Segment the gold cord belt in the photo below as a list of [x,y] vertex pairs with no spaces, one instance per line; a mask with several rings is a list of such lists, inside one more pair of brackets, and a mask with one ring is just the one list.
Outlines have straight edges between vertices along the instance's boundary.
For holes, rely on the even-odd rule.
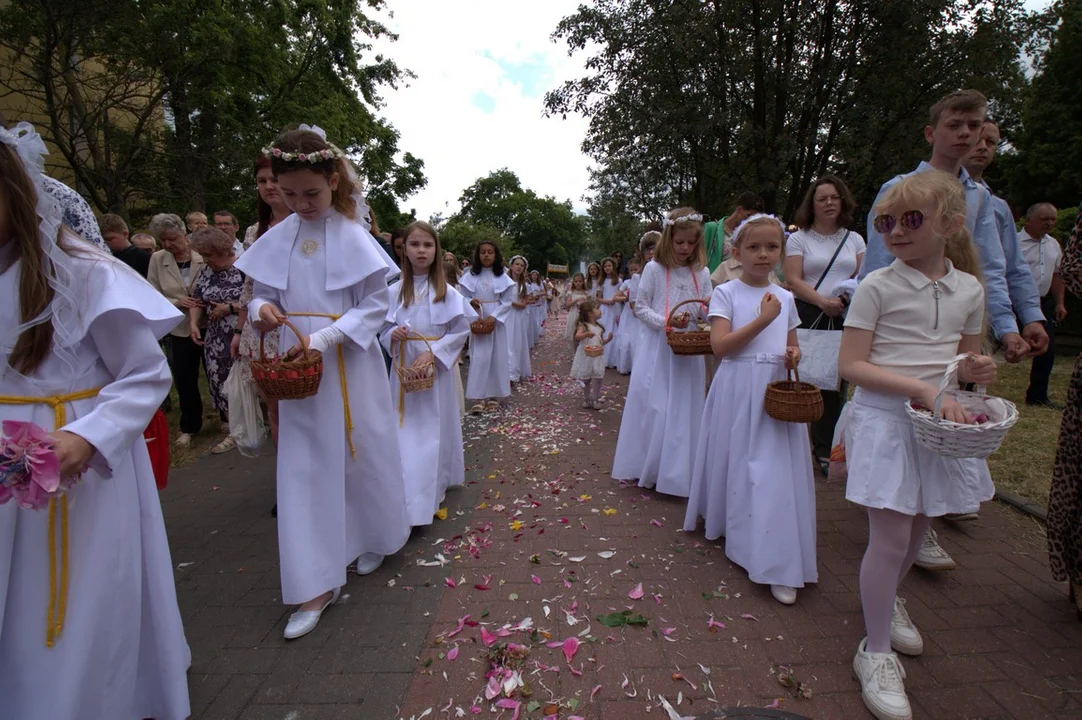
[[[340,342],[336,347],[339,373],[340,387],[343,399],[344,418],[347,441],[352,458],[356,460],[356,453],[352,438],[353,427],[349,399],[343,348]],[[303,312],[288,312],[288,316],[319,317],[328,318],[334,321],[340,320],[341,315],[325,313]]]

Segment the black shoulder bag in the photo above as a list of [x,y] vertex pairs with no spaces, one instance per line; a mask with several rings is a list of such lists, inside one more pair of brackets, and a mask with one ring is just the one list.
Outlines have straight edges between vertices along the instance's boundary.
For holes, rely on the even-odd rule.
[[[835,330],[834,323],[836,318],[827,317],[818,307],[797,298],[796,303],[801,323],[801,327],[805,329]],[[817,293],[818,291],[846,243],[851,231],[847,230],[814,288]],[[819,327],[820,322],[826,319],[826,327]]]

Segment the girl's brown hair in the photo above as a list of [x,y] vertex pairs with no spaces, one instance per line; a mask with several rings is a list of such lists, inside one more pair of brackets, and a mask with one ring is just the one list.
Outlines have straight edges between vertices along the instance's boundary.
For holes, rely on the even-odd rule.
[[[592,297],[584,300],[579,307],[579,313],[578,326],[585,329],[589,321],[588,318],[590,312],[600,309],[600,304],[598,300]],[[602,330],[602,336],[604,336],[605,328],[599,321],[592,321]]]
[[[257,224],[255,237],[258,239],[269,229],[273,216],[273,211],[270,205],[264,201],[262,197],[257,190]],[[252,174],[254,179],[258,180],[259,171],[266,168],[273,170],[271,160],[264,155],[260,155],[257,159],[253,168]]]
[[[603,285],[605,280],[609,280],[612,285],[620,285],[619,269],[615,260],[611,256],[602,261],[601,265],[602,283]],[[604,272],[604,267],[605,263],[610,263],[613,269],[611,274],[607,275]]]
[[575,279],[580,278],[582,279],[582,287],[584,292],[586,288],[586,282],[584,273],[577,272],[571,277],[571,281],[569,286],[570,290],[574,290]]
[[[414,221],[404,230],[404,238],[406,242],[412,232],[422,232],[430,236],[435,243],[434,259],[429,268],[428,279],[434,293],[433,302],[443,302],[446,297],[446,290],[447,284],[443,261],[443,254],[437,232],[429,223],[422,221]],[[408,308],[414,299],[413,269],[412,264],[405,255],[405,245],[403,248],[401,297],[402,307]]]
[[[338,175],[338,184],[333,194],[333,208],[350,219],[356,220],[356,203],[352,196],[357,188],[354,183],[353,176],[344,157],[339,157],[312,163],[299,160],[288,160],[272,156],[271,165],[273,172],[278,175],[307,169],[320,174],[329,180],[334,174]],[[333,149],[329,143],[313,131],[296,129],[287,131],[280,135],[273,144],[273,148],[290,154],[313,153]]]
[[[704,233],[701,221],[685,220],[667,223],[662,232],[657,248],[654,260],[666,268],[678,268],[673,248],[673,233],[678,230],[690,229],[695,232],[696,240],[696,249],[689,258],[686,265],[696,271],[706,266],[706,255],[703,241]],[[690,207],[683,207],[672,210],[667,216],[669,221],[693,215],[698,215],[697,211]]]
[[[596,262],[592,262],[587,266],[587,270],[584,276],[584,286],[587,291],[596,290],[600,285],[603,279],[601,272],[601,265]],[[593,278],[589,272],[591,267],[597,267],[598,271],[597,278],[597,284],[595,287]]]
[[[31,178],[27,174],[20,159],[9,145],[0,142],[0,191],[7,214],[7,227],[14,250],[14,257],[20,261],[18,293],[21,323],[30,322],[42,314],[53,300],[54,292],[48,281],[49,263],[39,241],[39,222],[37,214],[37,194]],[[10,367],[25,375],[33,373],[43,362],[52,345],[54,332],[51,322],[43,322],[26,329],[20,334],[8,359]],[[64,232],[62,228],[57,240],[58,244]]]
[[459,269],[456,261],[443,260],[443,262],[446,284],[458,288]]
[[[516,255],[509,260],[508,267],[509,278],[515,282],[518,287],[520,298],[525,297],[527,291],[526,286],[527,278],[529,273],[528,266],[528,262],[524,256]],[[523,272],[519,279],[514,279],[513,266],[516,260],[521,260],[523,264]]]
[[800,205],[795,214],[793,222],[799,229],[807,229],[813,226],[814,220],[815,194],[818,188],[825,185],[833,186],[840,198],[840,208],[837,220],[839,228],[847,228],[852,224],[857,206],[853,194],[841,178],[833,175],[824,175],[816,180],[808,189]]

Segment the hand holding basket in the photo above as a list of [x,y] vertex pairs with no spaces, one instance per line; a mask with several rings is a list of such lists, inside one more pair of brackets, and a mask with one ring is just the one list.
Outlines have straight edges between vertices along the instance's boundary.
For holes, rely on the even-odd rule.
[[679,355],[711,355],[713,352],[710,341],[711,329],[700,329],[683,332],[679,332],[674,329],[674,320],[676,312],[680,307],[690,304],[697,304],[706,307],[707,303],[701,299],[693,298],[679,303],[673,307],[666,320],[666,340],[673,353]]
[[787,371],[787,380],[775,382],[768,385],[764,401],[764,410],[771,417],[782,422],[801,423],[810,423],[819,420],[824,412],[824,402],[820,389],[814,385],[800,381],[798,371],[793,367]]
[[481,316],[470,324],[471,333],[475,335],[487,335],[492,333],[495,329],[496,321],[494,317],[484,317],[484,307],[485,303],[478,301],[479,305],[479,309]]
[[406,393],[428,390],[434,386],[436,371],[434,363],[431,361],[418,365],[405,366],[405,347],[407,342],[411,340],[422,340],[427,347],[429,353],[433,352],[428,338],[410,331],[406,340],[398,342],[398,364],[395,370],[402,388]]
[[323,371],[322,353],[309,348],[307,340],[292,323],[283,319],[282,324],[289,328],[300,340],[302,350],[300,356],[292,358],[288,356],[267,358],[265,354],[265,342],[266,332],[261,332],[259,358],[251,362],[252,376],[263,397],[270,400],[284,400],[301,399],[315,395],[318,391]]

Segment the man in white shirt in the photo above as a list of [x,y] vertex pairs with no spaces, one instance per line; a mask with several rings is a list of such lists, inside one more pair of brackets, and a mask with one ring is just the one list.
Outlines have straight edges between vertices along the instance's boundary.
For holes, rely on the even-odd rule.
[[239,230],[239,222],[236,217],[230,211],[224,210],[219,210],[214,213],[214,221],[215,227],[223,232],[233,240],[233,249],[236,258],[240,258],[245,250],[243,243],[236,237]]
[[1048,396],[1048,384],[1054,361],[1054,326],[1066,317],[1065,288],[1059,275],[1062,253],[1060,245],[1049,233],[1056,223],[1057,209],[1049,203],[1038,203],[1027,209],[1025,226],[1018,234],[1022,253],[1031,270],[1046,318],[1049,341],[1048,351],[1032,360],[1030,382],[1026,395],[1027,405],[1038,405],[1061,410],[1062,406],[1051,402]]

